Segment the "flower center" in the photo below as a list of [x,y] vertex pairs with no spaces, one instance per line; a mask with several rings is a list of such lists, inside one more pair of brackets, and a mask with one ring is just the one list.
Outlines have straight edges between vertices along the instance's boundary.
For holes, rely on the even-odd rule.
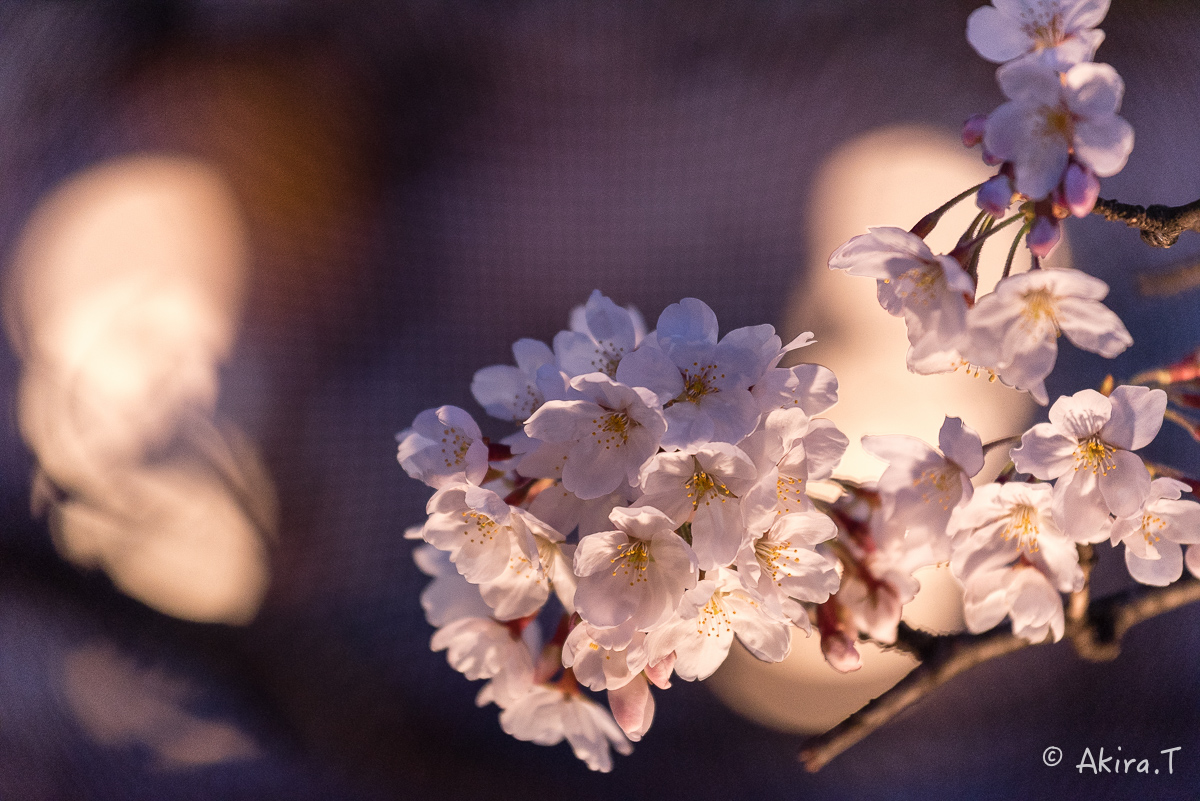
[[1153,546],[1162,538],[1156,533],[1164,528],[1166,523],[1163,519],[1149,512],[1144,512],[1142,517],[1141,530],[1147,544]]
[[716,381],[725,377],[724,372],[718,376],[713,374],[719,367],[714,364],[701,366],[696,362],[691,370],[683,370],[683,377],[684,389],[677,397],[669,401],[663,408],[667,408],[678,402],[684,402],[699,403],[705,396],[720,392],[720,388],[716,386]]
[[1075,118],[1066,108],[1043,106],[1041,110],[1041,116],[1039,132],[1044,138],[1059,139],[1070,145],[1073,140]]
[[796,511],[803,511],[806,507],[807,497],[803,488],[803,479],[791,476],[780,474],[777,479],[777,496],[779,507],[777,511],[777,516]]
[[1024,307],[1021,313],[1022,320],[1026,328],[1040,327],[1047,323],[1052,325],[1057,336],[1059,329],[1056,317],[1055,298],[1048,289],[1042,288],[1029,291],[1023,295]]
[[443,432],[441,452],[447,468],[454,469],[462,465],[471,442],[469,438],[465,436],[457,429],[445,428]]
[[913,488],[923,490],[921,499],[924,504],[936,503],[944,510],[949,510],[951,506],[951,490],[959,486],[957,469],[946,467],[940,469],[928,469],[913,481]]
[[921,267],[913,267],[895,279],[895,292],[897,296],[912,303],[919,303],[927,306],[937,293],[939,288],[945,283],[943,271],[940,264],[932,264]]
[[628,443],[630,433],[638,424],[630,418],[626,412],[612,412],[592,421],[594,426],[593,435],[596,439],[597,444],[603,445],[607,450],[614,445],[618,448]]
[[645,574],[649,564],[653,561],[647,541],[633,540],[620,547],[616,555],[609,562],[615,566],[612,574],[615,578],[619,572],[623,571],[624,577],[628,579],[630,586],[647,580]]
[[738,498],[719,478],[705,472],[700,466],[698,461],[693,457],[695,469],[693,474],[685,483],[688,498],[692,501],[693,509],[697,509],[702,501],[708,506],[710,496],[719,500],[724,503],[727,498]]
[[732,631],[732,627],[729,612],[721,602],[718,595],[714,595],[700,611],[697,621],[697,633],[708,637],[719,636],[723,627],[726,632]]
[[754,548],[756,557],[759,562],[770,574],[772,581],[779,586],[779,575],[781,571],[786,575],[791,575],[791,573],[784,571],[780,564],[789,548],[789,542],[771,542],[766,536],[755,542]]
[[1058,14],[1054,13],[1047,19],[1037,19],[1027,20],[1023,26],[1023,30],[1029,38],[1033,40],[1035,49],[1039,51],[1055,47],[1065,41],[1062,20]]
[[1085,468],[1105,476],[1109,470],[1115,468],[1115,461],[1113,457],[1116,449],[1100,439],[1097,434],[1080,441],[1076,449],[1075,458],[1075,470]]
[[1028,504],[1019,504],[1012,511],[1003,534],[1004,541],[1016,539],[1018,548],[1030,553],[1036,552],[1038,548],[1039,521],[1040,516],[1036,508]]
[[474,544],[482,544],[493,539],[496,535],[497,524],[489,516],[473,511],[462,511],[462,516],[467,523],[463,533],[469,543]]

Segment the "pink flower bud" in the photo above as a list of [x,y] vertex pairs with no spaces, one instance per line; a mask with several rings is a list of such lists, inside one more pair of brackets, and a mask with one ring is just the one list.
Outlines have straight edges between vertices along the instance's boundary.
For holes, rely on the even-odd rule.
[[982,154],[982,157],[985,164],[989,166],[996,166],[1003,163],[1003,159],[994,155],[984,147]]
[[1009,177],[1003,174],[998,174],[983,184],[977,194],[977,206],[997,218],[1001,217],[1007,210],[1011,206],[1014,192]]
[[1093,209],[1098,198],[1100,186],[1099,178],[1090,170],[1077,163],[1071,163],[1066,172],[1063,182],[1064,197],[1067,206],[1075,217],[1086,217]]
[[1047,258],[1061,239],[1061,226],[1058,220],[1053,218],[1038,216],[1026,237],[1026,243],[1032,253],[1039,258]]
[[961,133],[964,146],[969,148],[977,145],[982,142],[987,119],[987,115],[980,114],[976,114],[967,119],[963,124]]

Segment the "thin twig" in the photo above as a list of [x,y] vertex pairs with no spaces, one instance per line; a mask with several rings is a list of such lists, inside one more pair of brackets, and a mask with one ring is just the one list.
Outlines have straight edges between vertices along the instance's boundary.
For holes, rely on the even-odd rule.
[[1200,232],[1200,199],[1184,205],[1171,207],[1157,204],[1146,207],[1099,198],[1092,212],[1103,217],[1107,220],[1121,222],[1140,230],[1142,239],[1151,246],[1165,248],[1174,245],[1184,231]]
[[[980,634],[931,635],[901,623],[894,648],[915,656],[922,661],[904,679],[829,731],[808,741],[799,757],[813,773],[952,678],[981,663],[1013,652],[1031,644],[1002,627]],[[1067,619],[1070,639],[1081,657],[1093,661],[1108,660],[1117,657],[1122,636],[1134,625],[1200,600],[1200,581],[1186,577],[1169,586],[1159,588],[1142,586],[1086,603],[1084,615],[1069,606],[1068,612],[1077,616]],[[1089,558],[1085,571],[1089,571],[1093,560]]]

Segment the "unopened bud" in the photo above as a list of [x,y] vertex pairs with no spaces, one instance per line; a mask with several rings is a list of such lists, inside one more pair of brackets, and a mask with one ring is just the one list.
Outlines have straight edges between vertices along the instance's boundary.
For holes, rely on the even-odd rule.
[[1047,258],[1061,239],[1061,225],[1058,220],[1050,217],[1037,216],[1026,238],[1026,243],[1032,253],[1039,258]]
[[964,146],[969,148],[980,144],[983,140],[988,115],[976,114],[967,119],[963,124],[961,133]]
[[982,154],[982,157],[985,164],[989,166],[997,166],[1003,164],[1004,160],[993,154],[984,147]]
[[1010,179],[1005,174],[998,174],[983,184],[977,194],[976,202],[978,207],[995,217],[1002,217],[1011,205],[1014,194]]
[[1099,178],[1090,170],[1076,163],[1072,163],[1067,169],[1063,182],[1063,193],[1066,204],[1072,214],[1077,217],[1087,217],[1093,209],[1099,196],[1100,184]]

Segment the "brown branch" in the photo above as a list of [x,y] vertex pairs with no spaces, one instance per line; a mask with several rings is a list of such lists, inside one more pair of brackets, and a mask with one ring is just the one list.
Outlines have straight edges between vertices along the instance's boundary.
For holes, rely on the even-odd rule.
[[1174,245],[1184,231],[1200,232],[1200,199],[1186,205],[1170,207],[1157,204],[1145,207],[1099,198],[1092,213],[1103,216],[1106,220],[1120,222],[1140,230],[1143,241],[1155,247],[1166,248]]
[[[999,628],[980,634],[933,635],[910,627],[901,622],[894,648],[911,654],[922,661],[904,679],[830,730],[809,740],[799,755],[809,772],[815,772],[852,746],[954,677],[981,663],[1019,650],[1031,643]],[[1073,595],[1068,602],[1067,634],[1080,656],[1091,661],[1109,660],[1118,656],[1121,638],[1133,625],[1200,600],[1200,581],[1188,576],[1167,587],[1157,588],[1141,586],[1087,603],[1086,589]],[[1081,597],[1086,613],[1080,617]]]

